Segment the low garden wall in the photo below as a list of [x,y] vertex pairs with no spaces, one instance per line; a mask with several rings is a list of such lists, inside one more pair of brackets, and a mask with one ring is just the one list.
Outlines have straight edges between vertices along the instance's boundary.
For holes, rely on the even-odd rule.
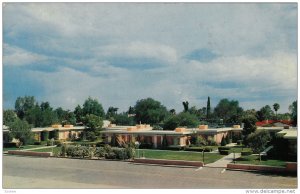
[[230,169],[248,170],[260,171],[269,172],[291,172],[296,173],[297,171],[297,163],[289,162],[288,162],[286,166],[287,167],[277,167],[261,165],[257,165],[241,164],[232,164],[234,163],[227,164],[227,168]]
[[46,157],[51,157],[52,155],[52,153],[50,152],[41,152],[25,151],[12,150],[8,151],[8,154],[17,155],[31,156]]
[[138,158],[133,160],[134,163],[138,163],[155,164],[168,165],[172,165],[189,166],[202,167],[203,165],[203,163],[198,161],[190,161],[176,160],[172,160],[156,159],[144,159]]

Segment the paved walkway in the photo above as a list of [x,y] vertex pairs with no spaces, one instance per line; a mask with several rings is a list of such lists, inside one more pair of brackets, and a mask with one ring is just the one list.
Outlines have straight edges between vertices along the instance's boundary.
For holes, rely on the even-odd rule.
[[[234,153],[232,153],[220,159],[213,163],[205,164],[206,167],[213,167],[226,168],[228,163],[231,163],[233,161],[234,157]],[[235,153],[235,158],[241,157],[239,156],[242,154],[238,153]]]
[[49,146],[39,147],[33,148],[23,149],[20,151],[28,151],[42,149],[50,148],[54,147],[52,148],[56,147],[56,145],[54,146]]

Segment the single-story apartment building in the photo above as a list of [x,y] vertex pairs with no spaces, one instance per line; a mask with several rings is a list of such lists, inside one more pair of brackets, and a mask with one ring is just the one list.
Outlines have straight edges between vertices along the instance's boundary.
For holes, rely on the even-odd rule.
[[119,145],[132,142],[137,142],[150,145],[154,148],[160,148],[165,144],[171,147],[182,147],[190,145],[190,140],[192,135],[201,136],[205,138],[211,137],[216,143],[221,143],[222,138],[228,135],[232,136],[234,134],[240,135],[242,130],[239,125],[237,125],[231,128],[216,128],[212,129],[205,125],[201,125],[197,128],[177,128],[173,131],[167,130],[155,130],[149,125],[140,124],[135,126],[118,126],[114,124],[111,124],[106,128],[101,133],[105,135],[105,139],[106,143],[114,145]]

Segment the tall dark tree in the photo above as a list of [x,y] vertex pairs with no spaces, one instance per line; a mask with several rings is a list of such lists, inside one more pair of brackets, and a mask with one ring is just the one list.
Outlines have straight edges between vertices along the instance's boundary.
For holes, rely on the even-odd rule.
[[297,100],[293,102],[289,107],[289,109],[291,113],[292,120],[294,125],[297,125]]
[[154,124],[158,124],[162,122],[166,117],[169,113],[170,114],[167,110],[165,106],[163,106],[160,102],[155,100],[151,98],[146,98],[148,99],[144,99],[137,101],[135,107],[134,106],[135,112],[135,118],[137,123],[145,123],[153,125]]
[[210,101],[210,97],[208,97],[206,111],[207,111],[206,114],[206,119],[209,119],[210,118],[211,110]]
[[82,110],[84,115],[91,114],[104,118],[105,114],[102,106],[98,101],[97,99],[93,99],[90,97],[86,100],[85,101],[83,105],[83,109]]
[[274,114],[274,113],[270,106],[268,105],[267,105],[263,107],[258,111],[257,112],[257,116],[258,120],[262,121],[265,120],[269,120],[273,118]]
[[222,119],[226,123],[240,123],[240,122],[242,118],[243,110],[240,106],[239,108],[239,102],[234,100],[229,101],[228,99],[222,99],[215,108],[214,110],[214,114],[218,117],[216,118]]
[[27,111],[34,107],[36,102],[35,103],[35,99],[34,96],[26,96],[22,97],[18,97],[16,100],[15,105],[15,110],[17,114],[17,116],[21,119],[23,119],[24,118]]
[[189,128],[193,127],[197,127],[199,124],[199,122],[197,116],[188,112],[181,112],[180,114],[176,115],[172,115],[168,118],[165,121],[163,127],[164,130],[173,130],[178,127],[189,127]]
[[276,113],[276,119],[277,117],[277,111],[279,110],[280,106],[278,103],[274,103],[273,106],[274,109]]
[[247,145],[247,139],[248,135],[255,132],[257,128],[256,125],[257,119],[256,117],[252,115],[247,115],[249,116],[245,116],[242,121],[244,123],[244,127],[242,133],[245,145],[246,143]]
[[17,118],[17,117],[16,113],[12,110],[4,110],[3,113],[3,124],[8,126],[9,123],[14,122]]
[[187,112],[189,109],[189,102],[187,101],[183,102],[182,103],[184,107],[184,112]]
[[22,120],[18,118],[15,121],[9,124],[10,132],[9,132],[11,137],[18,139],[25,145],[31,143],[32,143],[33,139],[33,135],[31,131],[31,127],[28,123],[27,121]]
[[76,122],[82,122],[83,121],[83,117],[84,117],[83,111],[80,105],[77,105],[77,106],[74,111],[75,116],[76,118]]
[[171,109],[170,112],[171,114],[175,115],[176,114],[176,110],[175,109]]

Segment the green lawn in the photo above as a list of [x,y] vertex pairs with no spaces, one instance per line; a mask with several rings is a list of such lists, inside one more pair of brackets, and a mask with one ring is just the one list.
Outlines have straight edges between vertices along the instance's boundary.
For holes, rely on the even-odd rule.
[[241,146],[237,146],[235,147],[231,147],[230,149],[231,153],[235,152],[236,153],[241,153],[241,151],[251,151],[251,148],[244,148],[246,147],[242,148]]
[[[140,157],[144,156],[146,158],[162,159],[179,160],[198,161],[202,161],[202,153],[198,153],[185,151],[183,152],[173,151],[149,150],[144,149],[140,150],[136,150],[136,158],[138,155],[138,151],[140,155]],[[215,153],[204,153],[204,162],[206,163],[210,163],[214,162],[219,159],[223,157],[222,155]]]
[[[31,151],[38,152],[52,152],[52,148],[44,148],[40,149],[33,150]],[[53,147],[53,151],[55,153],[53,154],[58,153],[61,151],[61,147]]]
[[286,166],[286,162],[281,160],[263,160],[259,161],[259,156],[255,155],[252,155],[248,156],[243,156],[237,159],[236,162],[236,163],[245,164],[260,165],[277,166],[283,167]]
[[19,150],[34,148],[43,147],[46,145],[28,145],[24,146],[20,146],[22,147],[20,149],[18,148],[3,148],[3,151],[15,150]]

